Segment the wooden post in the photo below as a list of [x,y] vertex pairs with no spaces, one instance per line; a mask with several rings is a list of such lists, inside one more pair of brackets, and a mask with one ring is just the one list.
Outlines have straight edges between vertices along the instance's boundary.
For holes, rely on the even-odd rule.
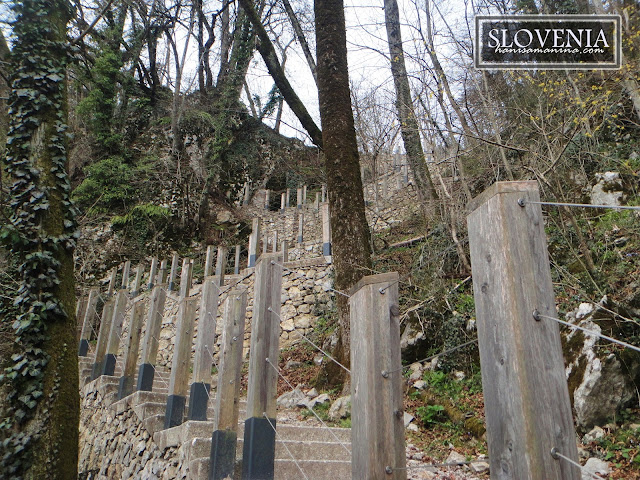
[[319,202],[320,193],[318,192],[316,192],[315,200],[314,204],[314,208],[317,212],[319,210],[320,200]]
[[253,218],[252,225],[252,231],[249,240],[248,262],[247,266],[250,268],[255,266],[258,256],[258,245],[260,237],[260,218]]
[[85,309],[81,334],[79,342],[78,355],[81,356],[87,356],[89,345],[89,341],[91,337],[91,333],[97,314],[97,305],[99,297],[99,290],[94,288],[90,290]]
[[322,185],[321,196],[321,202],[323,203],[327,201],[326,196],[326,185],[324,184]]
[[266,233],[264,234],[262,241],[262,253],[267,253],[268,249],[268,237]]
[[[164,283],[159,283],[153,290],[151,294],[149,311],[147,317],[146,328],[137,383],[137,390],[148,391],[152,391],[159,344],[159,339],[167,294]],[[163,262],[166,272],[166,261]]]
[[302,207],[302,188],[300,187],[298,188],[297,189],[297,198],[296,196],[297,204],[297,209],[301,209]]
[[157,257],[153,257],[152,259],[150,272],[149,275],[147,287],[148,290],[151,291],[155,285],[157,273],[158,273],[158,259]]
[[286,191],[286,198],[285,207],[290,207],[290,188],[287,188]]
[[240,262],[241,246],[236,244],[235,248],[234,269],[234,275],[238,275],[239,273],[240,266]]
[[269,210],[270,206],[270,191],[271,190],[267,189],[265,191],[265,201],[264,206],[265,210]]
[[107,295],[107,299],[113,295],[115,287],[116,276],[117,272],[117,268],[113,268],[111,271],[110,278],[106,295]]
[[167,260],[165,259],[161,261],[160,269],[158,281],[157,283],[160,284],[166,284],[167,282]]
[[121,289],[128,289],[129,285],[130,267],[131,263],[128,259],[124,264],[122,278],[121,285]]
[[196,308],[196,298],[181,298],[178,313],[178,320],[174,342],[174,353],[171,370],[168,395],[166,408],[164,428],[166,429],[182,424],[184,419],[184,412],[189,379],[189,368],[191,356],[194,323]]
[[209,276],[210,276],[213,268],[213,264],[214,248],[212,245],[207,246],[207,247],[205,264],[203,278],[205,279]]
[[175,288],[175,284],[177,277],[177,271],[178,267],[179,257],[177,253],[173,253],[170,274],[168,284],[168,290],[172,292]]
[[304,217],[304,213],[300,212],[299,211],[298,220],[298,230],[297,243],[301,245],[303,242],[303,235]]
[[283,263],[289,261],[288,243],[285,239],[282,243],[281,253],[283,258]]
[[193,260],[189,258],[185,258],[184,257],[180,274],[180,289],[179,293],[181,298],[187,297],[189,294],[191,288],[192,280]]
[[101,373],[112,323],[114,310],[115,298],[111,297],[104,304],[102,312],[99,332],[96,347],[96,351],[92,368],[91,380],[92,380],[101,375]]
[[193,371],[193,377],[190,389],[190,397],[188,415],[189,420],[207,420],[207,411],[209,395],[211,390],[213,357],[213,351],[215,343],[216,322],[220,289],[223,281],[227,252],[226,248],[219,246],[218,251],[218,256],[216,264],[216,275],[206,277],[203,283],[195,351]]
[[278,231],[274,229],[273,236],[272,253],[276,253],[278,250]]
[[286,202],[286,195],[287,194],[283,193],[281,195],[281,205],[280,212],[283,213],[285,212]]
[[75,313],[76,315],[77,329],[77,333],[78,341],[80,341],[82,334],[83,322],[85,315],[87,306],[88,298],[87,296],[80,296],[76,298],[76,309]]
[[124,361],[123,374],[120,379],[118,394],[118,398],[121,399],[133,393],[134,389],[134,379],[139,349],[142,326],[142,321],[144,317],[145,306],[142,298],[134,302],[130,318],[129,332],[127,338],[125,350]]
[[533,311],[552,317],[557,315],[541,207],[528,201],[540,201],[537,183],[533,181],[497,182],[471,202],[468,208],[468,226],[487,431],[492,478],[534,480],[580,480],[580,469],[563,460],[553,458],[551,452],[554,447],[563,455],[577,462],[578,458],[570,401],[566,380],[559,328],[552,320],[534,319]]
[[282,258],[277,254],[267,254],[262,257],[256,266],[254,308],[252,322],[247,401],[247,419],[245,423],[242,480],[262,479],[273,480],[274,470],[276,409],[277,382],[278,374],[272,365],[278,366],[282,272]]
[[307,201],[307,185],[303,185],[303,197],[302,201],[303,205],[306,205]]
[[210,469],[209,480],[223,480],[227,478],[233,478],[236,457],[237,429],[239,414],[239,402],[245,319],[247,303],[247,289],[232,289],[224,303],[223,327],[216,399],[216,411],[210,459]]
[[243,200],[242,204],[246,206],[247,205],[249,204],[249,192],[250,194],[249,183],[247,182],[245,182],[244,187],[244,191]]
[[364,277],[352,288],[349,300],[351,331],[358,334],[351,337],[351,384],[352,414],[352,480],[405,480],[407,476],[404,432],[402,387],[403,383],[400,349],[400,337],[398,295],[398,273],[389,273]]
[[217,284],[221,287],[224,283],[224,277],[226,273],[227,262],[228,252],[227,248],[223,246],[217,246],[217,254],[215,270],[215,275],[217,280]]
[[122,288],[116,295],[112,321],[107,343],[106,351],[101,374],[110,376],[114,375],[117,355],[119,347],[122,328],[125,316],[128,297],[126,288]]
[[322,204],[321,208],[322,214],[322,227],[323,255],[328,262],[331,262],[331,257],[332,253],[331,248],[331,232],[329,212],[329,206],[328,202]]
[[142,278],[144,271],[144,266],[140,264],[140,265],[137,266],[136,271],[133,287],[131,294],[132,297],[137,297],[140,292],[140,287],[142,282]]

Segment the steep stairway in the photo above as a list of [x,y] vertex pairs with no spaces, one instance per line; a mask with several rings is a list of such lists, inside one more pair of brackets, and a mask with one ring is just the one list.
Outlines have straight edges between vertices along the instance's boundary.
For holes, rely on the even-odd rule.
[[[153,438],[156,445],[163,451],[171,447],[183,448],[188,466],[187,480],[207,480],[210,462],[211,438],[214,429],[215,409],[215,396],[211,396],[207,413],[208,421],[186,420],[189,412],[185,411],[185,422],[178,426],[164,430],[164,423],[169,373],[166,369],[158,368],[153,392],[138,391],[122,399],[117,398],[121,367],[117,363],[114,376],[102,376],[95,380],[95,387],[102,396],[104,405],[117,415],[131,408],[140,422]],[[351,444],[351,429],[321,427],[292,420],[292,411],[283,410],[278,413],[276,427],[275,480],[346,480],[351,478],[350,454]],[[239,409],[238,440],[236,452],[236,479],[241,470],[246,402],[240,399]],[[90,377],[93,357],[79,357],[81,385],[85,384]]]

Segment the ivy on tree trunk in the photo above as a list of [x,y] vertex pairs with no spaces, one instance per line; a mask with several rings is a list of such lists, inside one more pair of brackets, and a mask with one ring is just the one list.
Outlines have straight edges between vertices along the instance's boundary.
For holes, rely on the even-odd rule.
[[9,127],[5,160],[7,179],[11,184],[9,195],[10,220],[0,231],[0,239],[19,261],[20,287],[14,302],[18,313],[12,324],[15,337],[14,352],[1,380],[7,383],[9,392],[0,419],[0,470],[2,478],[55,479],[77,478],[79,405],[73,258],[76,237],[75,212],[70,202],[70,188],[67,172],[67,130],[66,66],[69,55],[66,29],[73,12],[67,0],[15,1],[13,7],[16,17],[13,27],[15,41],[11,56],[11,90],[9,100]]

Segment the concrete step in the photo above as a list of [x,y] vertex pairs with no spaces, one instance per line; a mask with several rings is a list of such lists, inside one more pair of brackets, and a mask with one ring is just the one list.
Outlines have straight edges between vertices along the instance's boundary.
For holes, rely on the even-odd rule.
[[[347,461],[323,460],[311,460],[307,461],[303,460],[282,460],[276,459],[274,469],[274,480],[351,480],[351,462]],[[210,458],[200,458],[190,462],[188,480],[208,480]],[[234,476],[234,480],[240,480],[241,464],[237,464]]]
[[[335,442],[299,441],[283,441],[278,438],[276,440],[275,458],[283,460],[291,460],[291,456],[297,460],[337,460],[350,462],[351,457],[350,444],[343,444]],[[197,437],[185,443],[185,451],[188,461],[208,457],[210,454],[212,441],[210,437]],[[241,458],[243,450],[243,439],[239,437],[236,452],[237,457]]]

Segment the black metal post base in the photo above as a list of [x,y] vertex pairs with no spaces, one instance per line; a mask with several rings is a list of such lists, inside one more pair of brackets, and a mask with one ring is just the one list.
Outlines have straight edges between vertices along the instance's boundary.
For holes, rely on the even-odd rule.
[[131,376],[121,376],[120,379],[118,393],[118,399],[121,399],[132,394],[134,390],[134,378]]
[[275,439],[275,433],[276,419],[258,418],[253,417],[246,420],[245,423],[243,453],[243,457],[242,480],[274,480]]
[[184,411],[186,400],[184,396],[176,395],[168,395],[165,417],[164,429],[172,428],[172,427],[180,425],[183,423],[184,415]]
[[136,389],[139,391],[152,391],[153,383],[154,379],[155,369],[153,365],[146,363],[140,365],[138,376],[137,385]]
[[113,376],[115,372],[116,360],[116,355],[112,354],[105,354],[104,361],[102,370],[101,375]]
[[196,382],[191,384],[190,393],[190,398],[188,412],[188,419],[190,420],[207,421],[207,413],[210,385],[202,382]]
[[81,339],[79,343],[78,354],[78,356],[84,357],[87,356],[88,351],[89,347],[89,341],[85,339]]
[[227,478],[234,478],[234,469],[236,458],[237,432],[233,431],[221,430],[215,430],[212,436],[212,444],[210,458],[210,463],[209,480],[223,480]]

